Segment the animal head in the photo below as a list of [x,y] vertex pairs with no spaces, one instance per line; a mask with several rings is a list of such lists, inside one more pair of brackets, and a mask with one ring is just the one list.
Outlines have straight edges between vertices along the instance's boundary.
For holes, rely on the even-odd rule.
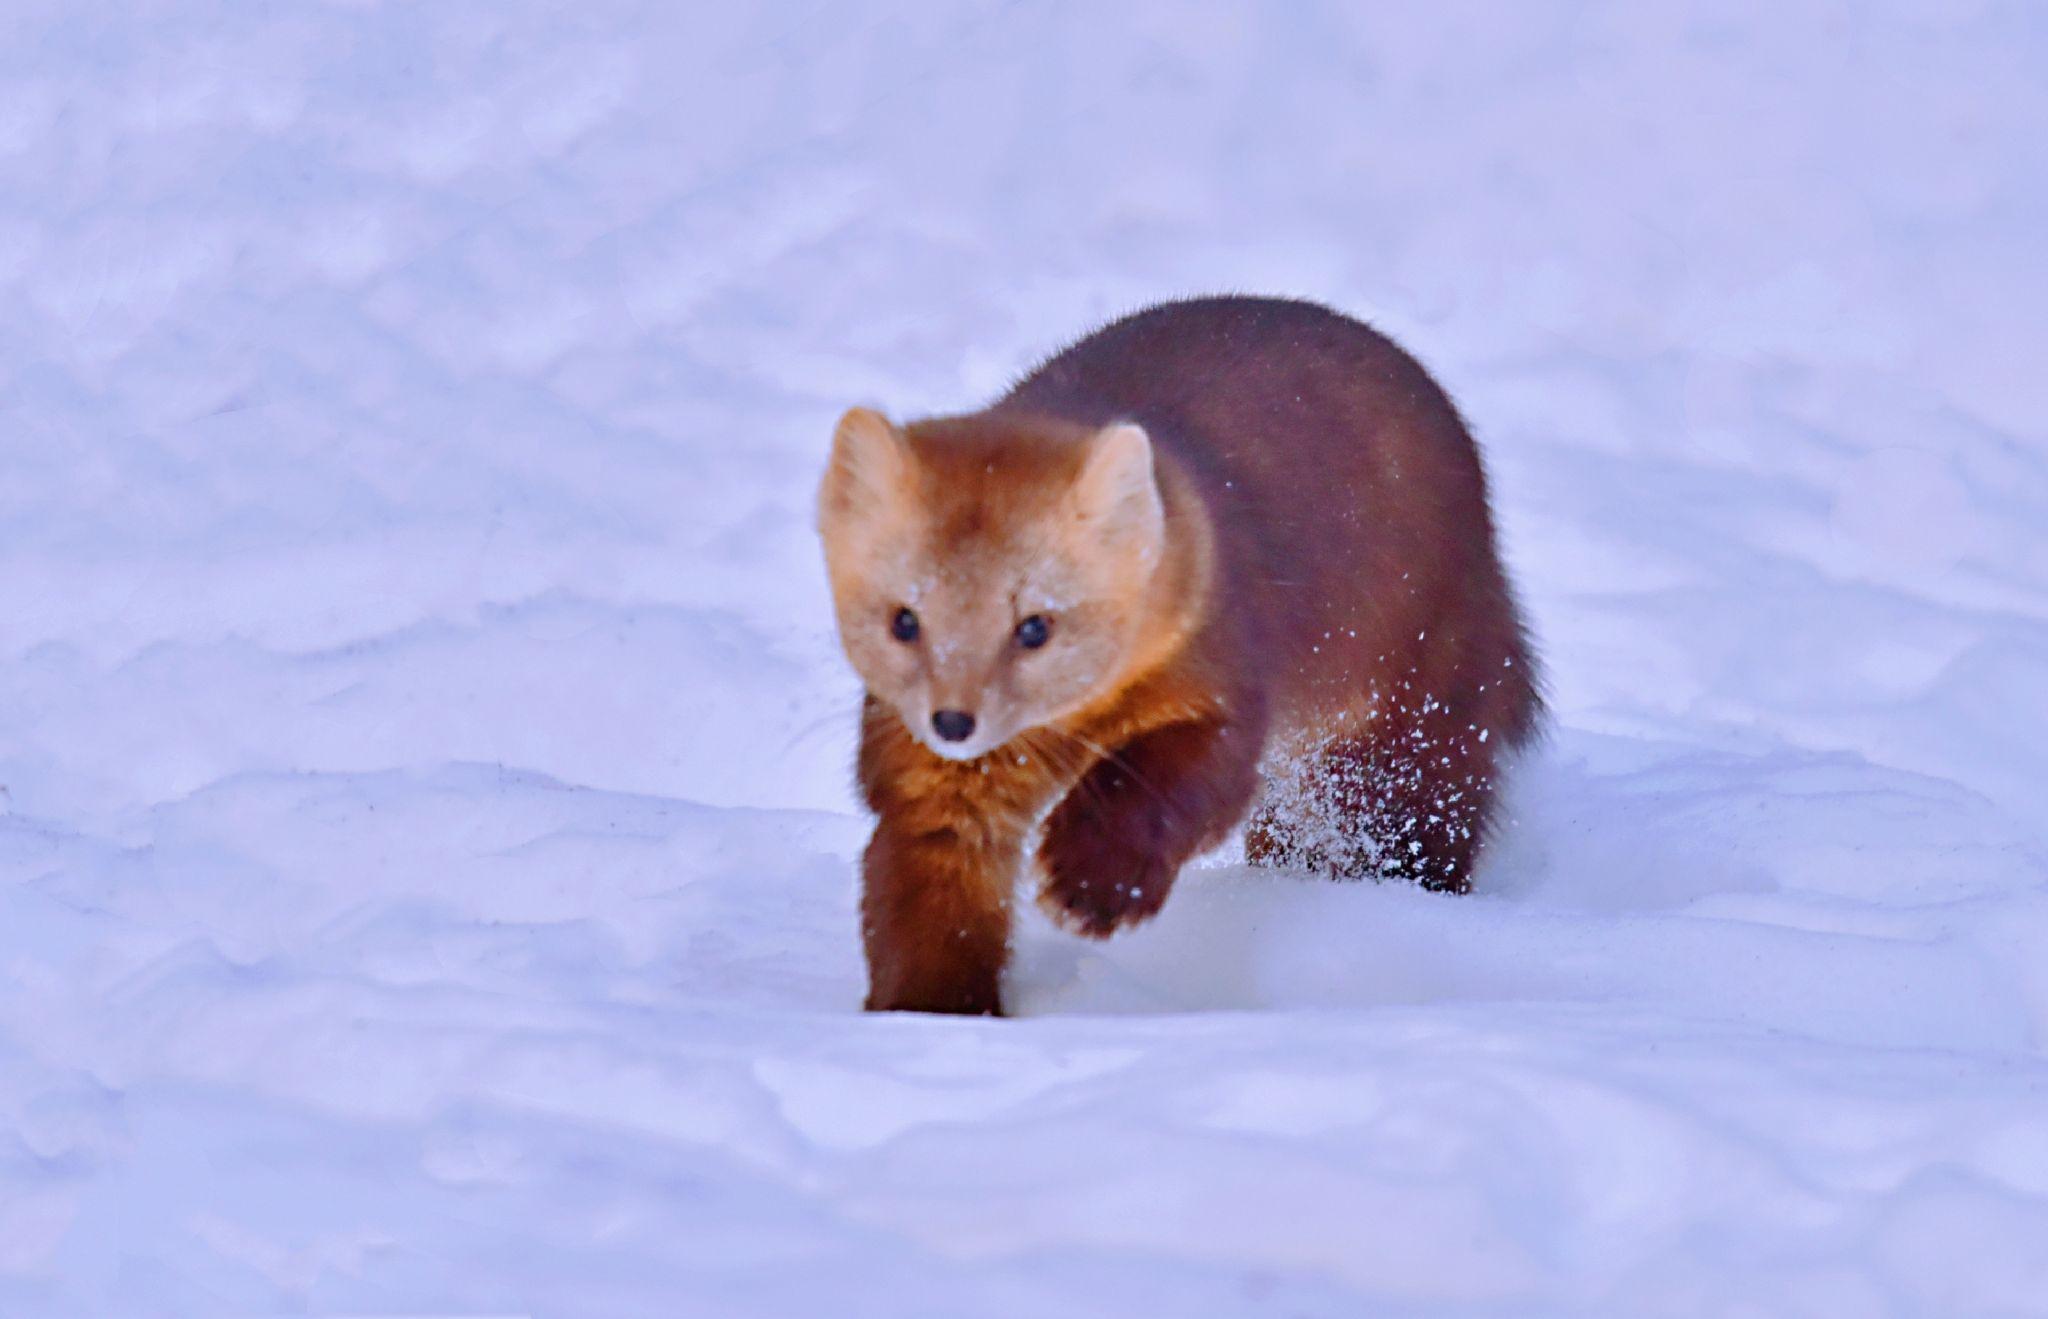
[[818,499],[818,519],[843,647],[870,694],[892,707],[910,732],[941,757],[972,760],[1030,729],[1058,721],[1114,687],[1132,666],[1166,549],[1166,518],[1150,440],[1143,428],[1126,422],[1095,429],[1052,421],[982,416],[922,422],[900,429],[876,411],[855,407],[840,420]]

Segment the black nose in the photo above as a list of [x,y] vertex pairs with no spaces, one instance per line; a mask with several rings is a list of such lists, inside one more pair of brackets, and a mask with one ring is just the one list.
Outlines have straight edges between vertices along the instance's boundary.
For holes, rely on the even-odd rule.
[[932,721],[935,730],[942,739],[951,742],[959,742],[968,738],[974,730],[975,720],[971,714],[955,710],[941,710],[934,713]]

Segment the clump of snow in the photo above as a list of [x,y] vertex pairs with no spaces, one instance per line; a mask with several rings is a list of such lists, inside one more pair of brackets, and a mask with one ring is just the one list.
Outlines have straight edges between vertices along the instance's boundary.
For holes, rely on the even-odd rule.
[[[0,1312],[732,1314],[1965,1313],[2038,1309],[2048,1279],[2048,387],[2039,310],[2048,303],[2048,44],[2023,9],[1788,6],[1741,21],[1715,6],[1113,8],[625,5],[228,6],[16,6],[0,69]],[[833,417],[854,401],[908,413],[971,406],[1090,323],[1160,296],[1227,288],[1310,294],[1377,321],[1438,370],[1487,444],[1507,551],[1545,649],[1555,713],[1470,899],[1216,865],[1189,874],[1156,923],[1104,946],[1072,940],[1026,909],[1006,1022],[862,1016],[852,868],[865,833],[847,784],[855,689],[836,648],[809,507]]]

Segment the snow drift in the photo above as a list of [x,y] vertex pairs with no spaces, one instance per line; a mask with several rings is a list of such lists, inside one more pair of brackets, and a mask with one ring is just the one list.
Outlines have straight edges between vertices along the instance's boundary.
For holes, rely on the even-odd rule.
[[[2048,1291],[2048,397],[2039,309],[2048,303],[2048,32],[2024,9],[1788,7],[1750,23],[1712,6],[1398,9],[556,6],[246,7],[17,5],[0,61],[0,1308],[9,1314],[347,1312],[946,1315],[1472,1313],[1965,1313],[2038,1311]],[[1454,391],[1488,451],[1508,556],[1545,649],[1555,718],[1474,898],[1323,884],[1216,863],[1189,876],[1156,924],[1102,946],[1027,927],[1004,1022],[862,1017],[851,864],[865,834],[847,780],[854,691],[834,643],[808,505],[832,417],[853,401],[908,413],[969,407],[1090,323],[1157,297],[1224,287],[1314,296],[1372,320],[1417,352]]]

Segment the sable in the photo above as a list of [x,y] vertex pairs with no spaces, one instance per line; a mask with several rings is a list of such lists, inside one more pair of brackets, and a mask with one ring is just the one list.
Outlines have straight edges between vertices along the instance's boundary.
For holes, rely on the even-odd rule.
[[1182,865],[1244,823],[1250,860],[1347,877],[1401,878],[1464,893],[1491,820],[1500,760],[1533,736],[1540,712],[1535,662],[1496,548],[1480,454],[1450,400],[1413,358],[1367,326],[1310,303],[1235,297],[1173,302],[1121,319],[1053,357],[983,412],[898,425],[860,407],[842,417],[819,496],[819,521],[843,644],[866,685],[858,780],[878,824],[864,858],[862,914],[872,1008],[999,1014],[1014,881],[1034,855],[1041,905],[1074,931],[1100,938],[1158,911]]

